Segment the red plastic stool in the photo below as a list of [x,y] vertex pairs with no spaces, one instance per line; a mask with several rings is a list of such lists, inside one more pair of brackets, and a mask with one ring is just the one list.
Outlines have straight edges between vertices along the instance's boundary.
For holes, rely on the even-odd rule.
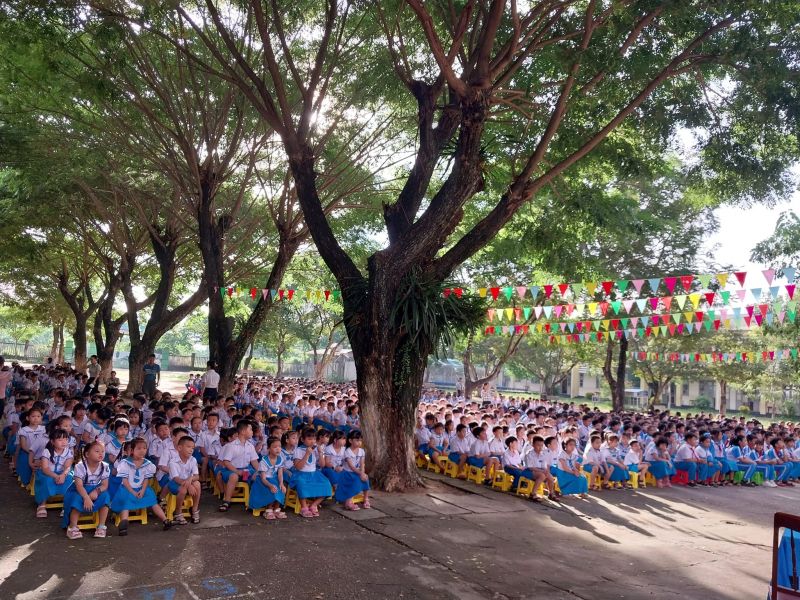
[[672,484],[681,485],[688,485],[689,481],[689,475],[687,471],[677,470],[675,475],[672,476],[671,480],[670,480]]

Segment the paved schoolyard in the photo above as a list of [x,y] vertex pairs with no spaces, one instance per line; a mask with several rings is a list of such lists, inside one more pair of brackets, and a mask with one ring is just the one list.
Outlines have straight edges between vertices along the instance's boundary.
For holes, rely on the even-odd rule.
[[559,506],[537,504],[469,484],[431,476],[427,490],[413,494],[376,496],[373,510],[346,514],[323,508],[323,517],[308,521],[292,516],[284,522],[269,522],[248,515],[237,505],[227,514],[217,513],[210,497],[203,502],[203,523],[163,533],[157,525],[132,524],[128,538],[67,540],[58,527],[55,511],[45,522],[34,519],[32,502],[11,479],[5,463],[0,468],[0,495],[4,512],[0,521],[0,599],[34,600],[40,598],[107,600],[218,600],[238,598],[322,599],[345,598],[457,598],[640,599],[748,599],[765,597],[771,558],[771,515],[778,510],[791,512],[800,499],[800,489],[685,489],[605,492],[588,500],[573,499]]

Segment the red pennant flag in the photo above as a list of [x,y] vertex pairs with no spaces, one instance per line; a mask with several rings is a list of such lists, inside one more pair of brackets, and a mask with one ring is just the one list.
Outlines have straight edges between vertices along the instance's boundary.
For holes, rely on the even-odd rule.
[[250,291],[250,295],[253,300],[256,298],[257,290],[256,288],[251,288]]
[[721,324],[721,320],[718,319],[714,321],[714,326],[715,330],[719,330]]
[[558,288],[561,296],[564,297],[566,294],[569,288],[569,284],[563,283],[558,285]]
[[521,308],[515,308],[514,310],[515,316],[515,320],[521,320],[522,310]]
[[671,296],[666,296],[661,298],[664,306],[664,310],[667,311],[670,309],[671,303],[673,297]]
[[551,332],[551,325],[550,323],[546,323],[544,328],[548,334],[549,333]]
[[529,325],[525,324],[527,325],[523,325],[523,330],[526,335],[529,331]]
[[659,300],[660,299],[656,297],[652,297],[648,299],[650,300],[649,301],[652,309],[655,310],[658,306]]
[[665,277],[664,280],[665,285],[667,288],[670,294],[672,294],[674,290],[677,281],[677,277]]
[[463,289],[461,288],[455,288],[454,292],[458,298],[461,298],[463,293]]
[[609,303],[604,301],[599,303],[599,307],[603,316],[605,316],[607,313],[609,307]]
[[688,292],[690,291],[692,286],[693,280],[694,279],[693,275],[685,275],[680,277],[681,282],[685,290]]
[[488,326],[485,329],[485,335],[489,335],[491,331],[492,328]]
[[493,287],[489,289],[493,299],[494,300],[496,301],[499,295],[499,291],[500,291],[499,287]]
[[696,319],[698,322],[702,322],[704,317],[704,313],[699,311],[695,313]]
[[715,292],[710,292],[705,294],[705,297],[706,301],[709,306],[713,305],[715,296]]
[[290,302],[293,298],[293,297],[295,290],[293,289],[289,289],[288,292],[288,299]]
[[674,337],[676,330],[676,326],[674,323],[669,325],[668,329],[670,333],[670,335],[673,335]]
[[229,297],[232,297],[233,293],[233,287],[228,287],[227,289],[227,293]]
[[325,300],[328,301],[330,296],[331,292],[330,290],[324,290]]
[[647,337],[651,335],[652,333],[652,329],[649,325],[645,330],[645,336]]
[[752,317],[753,315],[754,310],[754,306],[750,305],[751,306],[746,306],[746,310],[748,314],[749,317]]
[[763,351],[762,354],[762,360],[765,361],[766,361],[768,356],[768,352],[767,351]]
[[793,299],[794,291],[795,293],[795,287],[797,287],[793,284],[789,285],[786,285],[786,289],[788,296],[790,300]]
[[554,287],[552,284],[548,284],[543,286],[544,291],[547,298],[550,298]]
[[748,316],[743,319],[747,326],[750,327],[751,325],[752,316]]
[[763,321],[763,315],[755,315],[756,322],[758,326],[762,326],[761,325]]
[[582,332],[583,326],[583,322],[579,321],[576,324],[576,328],[579,333]]
[[762,316],[766,315],[769,309],[769,305],[767,304],[760,304],[759,307],[760,312]]
[[620,319],[612,319],[611,322],[612,329],[616,330],[617,329],[618,329],[620,321],[618,320]]
[[744,287],[747,274],[746,272],[737,272],[736,271],[735,276],[738,281],[740,285],[740,287]]
[[602,341],[603,335],[601,332],[597,332],[596,335],[596,337],[598,341]]
[[614,285],[614,281],[603,281],[601,284],[604,291],[606,295],[610,295],[612,291]]
[[285,291],[284,289],[279,289],[279,299],[282,300],[284,299]]
[[450,288],[445,288],[443,291],[443,296],[446,298],[450,296],[451,290]]

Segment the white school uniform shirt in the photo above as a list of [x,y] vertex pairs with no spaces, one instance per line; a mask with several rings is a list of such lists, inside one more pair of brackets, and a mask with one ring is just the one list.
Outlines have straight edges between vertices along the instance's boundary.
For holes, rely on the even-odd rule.
[[154,437],[148,446],[148,450],[147,454],[154,457],[159,458],[165,453],[167,447],[173,445],[169,437],[162,441],[159,437]]
[[147,479],[152,478],[155,474],[157,469],[155,464],[145,458],[142,465],[138,467],[135,464],[129,457],[118,462],[116,468],[118,477],[128,480],[130,486],[135,489],[140,488]]
[[173,443],[169,440],[165,440],[162,447],[163,451],[159,458],[158,467],[163,471],[169,471],[169,464],[175,460],[179,460],[179,454]]
[[274,464],[272,463],[270,458],[268,455],[264,455],[259,462],[258,472],[263,474],[268,478],[276,478],[279,470],[286,467],[286,461],[282,453],[276,457]]
[[660,457],[658,455],[658,450],[656,444],[650,444],[645,451],[645,461],[656,460],[660,460]]
[[181,460],[180,456],[169,461],[169,475],[171,479],[179,478],[185,480],[199,474],[197,462],[194,456],[190,455],[186,461]]
[[40,425],[35,428],[28,426],[22,427],[19,432],[18,437],[26,439],[29,447],[29,451],[35,459],[35,456],[47,445],[48,437],[46,429],[43,425]]
[[87,433],[89,436],[89,441],[93,441],[105,433],[105,428],[97,424],[90,419],[87,418],[83,426],[83,433]]
[[460,438],[455,436],[450,439],[450,452],[456,452],[460,454],[469,454],[471,449],[471,441],[467,438]]
[[355,451],[351,448],[346,448],[344,454],[343,470],[345,471],[354,472],[359,471],[365,458],[365,451],[362,447]]
[[551,460],[548,450],[543,448],[541,453],[537,453],[533,448],[525,456],[524,463],[526,468],[533,468],[543,470],[547,470],[550,466]]
[[229,461],[238,470],[246,468],[251,461],[259,461],[258,455],[253,445],[247,441],[242,442],[237,438],[223,446],[218,456],[218,460],[223,461]]
[[682,444],[678,449],[675,455],[675,460],[678,461],[691,460],[699,458],[697,451],[692,447],[688,444]]
[[[299,470],[305,472],[311,472],[316,471],[316,457],[314,452],[311,452],[303,465]],[[303,460],[307,449],[304,445],[299,445],[294,451],[292,458],[293,461],[298,460]]]
[[429,441],[428,443],[430,447],[438,448],[439,447],[444,447],[447,437],[444,433],[440,434],[435,434],[437,433],[431,431]]
[[202,376],[201,381],[204,385],[206,389],[217,389],[219,384],[220,378],[219,374],[215,370],[211,369]]
[[517,451],[508,450],[503,453],[502,462],[503,467],[522,468],[522,455]]
[[470,452],[471,456],[485,455],[490,453],[489,446],[489,442],[483,440],[475,439],[472,445]]
[[417,428],[415,432],[416,437],[418,445],[428,444],[431,436],[430,430],[427,427],[423,426]]
[[627,466],[633,465],[637,465],[642,462],[641,459],[641,454],[633,449],[629,449],[625,456],[624,460],[624,464]]
[[584,450],[583,459],[583,465],[601,465],[604,461],[603,453],[601,449],[595,449],[591,446],[586,446],[588,447]]
[[74,478],[82,481],[86,486],[97,485],[110,477],[111,471],[110,466],[105,462],[101,461],[97,467],[93,471],[88,468],[88,464],[82,460],[76,466],[74,472]]
[[220,435],[218,431],[212,432],[205,430],[198,437],[197,446],[204,449],[209,456],[216,456],[211,452],[212,448],[218,448],[219,446]]
[[46,460],[53,466],[51,470],[57,474],[61,474],[67,461],[74,458],[72,450],[68,447],[63,450],[60,454],[54,451],[52,452],[45,447],[41,449],[38,456],[36,456],[37,459]]
[[558,455],[558,461],[565,461],[570,468],[578,468],[580,465],[580,457],[576,449],[569,453],[565,450],[562,450]]
[[502,439],[494,438],[489,441],[489,451],[491,455],[500,456],[505,453],[506,449],[505,443]]
[[330,444],[324,448],[324,456],[329,459],[332,463],[334,468],[342,467],[345,460],[345,450],[344,446],[337,451],[332,444]]

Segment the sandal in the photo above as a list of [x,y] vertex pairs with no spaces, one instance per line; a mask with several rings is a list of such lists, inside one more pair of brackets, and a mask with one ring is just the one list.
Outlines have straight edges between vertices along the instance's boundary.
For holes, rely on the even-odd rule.
[[41,506],[37,508],[36,515],[37,518],[47,518],[47,511],[46,507],[42,506]]
[[287,517],[286,513],[280,510],[276,510],[274,513],[276,519],[286,519]]
[[357,506],[357,505],[352,502],[349,502],[344,504],[344,508],[347,510],[352,511],[357,511],[361,509]]
[[96,529],[93,537],[98,538],[106,538],[107,536],[107,528],[105,525],[101,525],[96,528]]
[[314,517],[318,517],[320,516],[319,509],[315,507],[308,508]]
[[227,512],[230,508],[230,503],[226,501],[225,501],[218,507],[219,512]]
[[314,516],[310,509],[306,508],[302,508],[300,512],[301,517],[306,518],[313,518]]
[[269,510],[264,512],[264,518],[267,520],[274,520],[277,518],[274,512],[274,511]]
[[129,523],[127,519],[124,519],[120,521],[118,528],[118,536],[123,537],[121,536],[126,536],[128,532],[128,525]]
[[194,524],[199,524],[200,522],[200,515],[199,511],[192,511],[191,516],[191,522]]
[[186,525],[188,522],[182,514],[177,514],[172,521],[173,524],[180,525]]
[[83,536],[81,531],[76,527],[74,528],[67,528],[66,533],[67,538],[72,540],[81,539]]
[[371,509],[371,505],[369,501],[368,500],[364,500],[362,508],[367,509]]

